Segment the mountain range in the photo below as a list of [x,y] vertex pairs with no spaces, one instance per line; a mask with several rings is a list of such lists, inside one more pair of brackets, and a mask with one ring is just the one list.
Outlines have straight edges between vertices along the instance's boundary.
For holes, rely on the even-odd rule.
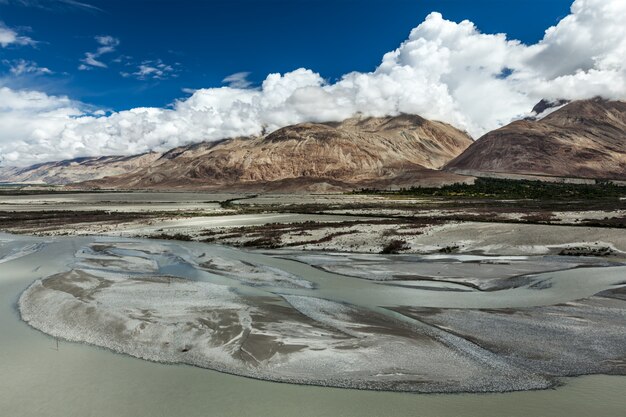
[[352,189],[362,187],[376,188],[399,187],[415,185],[434,186],[446,183],[471,181],[474,176],[494,175],[507,176],[523,175],[576,178],[611,179],[626,180],[626,102],[598,99],[593,100],[540,102],[533,111],[540,116],[513,122],[474,141],[464,132],[446,123],[428,120],[416,115],[402,115],[391,117],[354,117],[341,122],[323,123],[304,123],[285,127],[265,135],[225,139],[217,142],[203,142],[175,148],[163,153],[154,152],[132,156],[114,156],[87,158],[39,164],[24,168],[0,168],[0,182],[63,184],[78,184],[82,188],[144,189],[204,189],[278,191],[327,191]]
[[400,115],[395,117],[369,118],[358,117],[332,123],[306,123],[288,126],[262,136],[235,138],[214,142],[205,142],[178,147],[161,154],[153,153],[123,158],[124,166],[117,158],[88,158],[37,165],[8,173],[0,182],[40,182],[66,184],[87,181],[80,186],[89,187],[128,189],[180,189],[184,188],[205,189],[316,190],[344,190],[362,186],[373,187],[420,184],[435,185],[445,182],[467,181],[465,177],[439,170],[471,144],[472,140],[466,133],[442,122],[430,121],[415,115]]

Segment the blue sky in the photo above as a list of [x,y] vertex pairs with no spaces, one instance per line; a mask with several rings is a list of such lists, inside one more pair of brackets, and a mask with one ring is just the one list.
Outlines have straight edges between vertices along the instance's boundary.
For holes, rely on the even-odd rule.
[[[35,41],[35,46],[0,48],[0,67],[2,83],[14,89],[32,89],[56,95],[64,95],[96,106],[118,110],[141,106],[164,106],[187,94],[182,90],[222,86],[224,78],[233,73],[249,72],[248,80],[257,86],[269,73],[290,71],[302,67],[312,69],[331,82],[351,71],[367,72],[375,69],[384,53],[397,48],[413,28],[422,22],[430,11],[439,11],[451,21],[472,20],[483,33],[507,33],[509,38],[518,39],[530,45],[543,37],[544,31],[569,13],[572,0],[334,0],[220,0],[216,1],[184,0],[85,0],[86,7],[71,1],[0,0],[0,21]],[[50,70],[13,75],[9,70],[21,61]],[[88,65],[84,62],[87,53],[106,67]],[[98,55],[98,47],[111,49]],[[149,72],[141,74],[141,65]]]

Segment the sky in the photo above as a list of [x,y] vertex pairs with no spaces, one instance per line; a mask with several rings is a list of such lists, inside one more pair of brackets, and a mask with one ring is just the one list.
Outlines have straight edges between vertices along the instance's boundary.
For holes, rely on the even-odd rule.
[[[302,67],[311,69],[334,81],[350,71],[370,71],[376,68],[383,54],[397,47],[414,27],[435,9],[442,12],[446,18],[456,21],[468,19],[474,22],[486,33],[505,33],[528,44],[540,40],[546,28],[556,23],[569,12],[570,0],[478,0],[428,0],[333,0],[225,0],[211,1],[189,0],[123,0],[92,1],[88,4],[98,8],[83,7],[60,1],[0,1],[0,20],[10,27],[25,28],[24,34],[41,43],[33,48],[12,48],[0,50],[4,74],[9,76],[15,60],[28,60],[55,73],[42,77],[35,73],[23,73],[6,83],[12,87],[40,89],[50,94],[66,95],[83,102],[116,110],[142,106],[164,106],[185,95],[183,90],[221,86],[223,79],[232,74],[249,72],[248,80],[258,86],[269,73],[285,73]],[[95,36],[109,36],[118,40],[114,50],[98,58],[108,68],[87,66],[90,70],[79,70],[86,53],[95,53],[99,45]],[[139,66],[150,60],[146,67],[156,67],[159,61],[172,69],[161,73],[141,74]]]
[[339,120],[357,114],[376,116],[413,113],[453,124],[476,137],[527,114],[539,99],[606,97],[616,99],[626,98],[626,0],[290,0],[125,0],[0,0],[0,165],[20,165],[73,157],[160,151],[191,142],[254,134],[299,122]]

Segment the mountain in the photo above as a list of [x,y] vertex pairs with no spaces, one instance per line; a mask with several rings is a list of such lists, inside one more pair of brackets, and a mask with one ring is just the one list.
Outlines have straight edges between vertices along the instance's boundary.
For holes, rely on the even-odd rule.
[[[551,100],[543,99],[535,105],[531,111],[534,115],[539,116],[543,114],[549,110],[554,110],[569,103],[571,101],[565,99]],[[532,119],[535,120],[537,119]]]
[[42,163],[23,168],[10,167],[0,168],[0,182],[23,183],[36,183],[56,185],[62,185],[91,180],[108,176],[124,174],[135,170],[147,167],[155,162],[162,155],[158,153],[146,153],[140,155],[126,156],[87,157],[61,161]]
[[205,142],[172,149],[148,167],[130,173],[88,182],[85,186],[109,188],[180,188],[233,189],[252,188],[266,190],[328,190],[349,189],[358,186],[374,187],[464,181],[468,179],[449,173],[436,171],[470,145],[473,141],[467,134],[445,123],[427,120],[415,115],[401,115],[396,117],[370,118],[354,118],[334,123],[304,123],[285,127],[260,137],[237,138],[214,142]]
[[626,179],[626,103],[621,101],[610,101],[597,98],[590,100],[574,101],[538,120],[520,120],[482,136],[460,155],[446,165],[445,169],[453,172],[474,175],[485,173],[534,175],[583,178],[608,179]]

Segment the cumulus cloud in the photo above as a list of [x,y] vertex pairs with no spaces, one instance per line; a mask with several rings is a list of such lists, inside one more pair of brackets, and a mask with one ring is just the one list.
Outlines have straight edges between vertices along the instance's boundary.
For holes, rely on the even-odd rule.
[[2,22],[0,20],[0,46],[3,48],[13,45],[19,46],[28,45],[35,45],[36,41],[27,36],[20,35],[17,31],[7,26]]
[[15,91],[5,87],[0,87],[0,94],[0,164],[21,165],[39,160],[55,159],[59,157],[73,157],[77,149],[78,143],[70,144],[58,139],[68,121],[75,117],[83,118],[87,109],[65,97],[49,96],[43,93],[34,91]]
[[622,0],[575,0],[569,15],[547,30],[543,39],[536,44],[526,45],[503,34],[484,34],[471,21],[451,22],[438,13],[431,13],[398,48],[384,55],[379,66],[370,73],[349,72],[336,82],[330,83],[317,73],[307,69],[298,69],[289,73],[268,75],[259,88],[250,89],[241,73],[225,81],[226,87],[194,90],[190,97],[176,101],[170,108],[138,108],[104,115],[96,114],[65,97],[56,97],[34,92],[18,92],[6,89],[0,91],[0,152],[6,163],[21,164],[75,156],[136,153],[151,150],[162,150],[188,143],[244,135],[253,135],[298,122],[340,120],[358,113],[375,116],[411,113],[448,122],[468,131],[475,137],[525,115],[541,99],[583,99],[600,95],[612,99],[626,99],[626,2]]
[[80,61],[81,63],[78,68],[80,70],[89,70],[95,67],[100,68],[107,68],[107,64],[106,64],[100,60],[100,56],[114,52],[116,47],[119,45],[120,41],[116,38],[106,35],[108,36],[97,36],[93,39],[100,45],[95,52],[86,52],[84,58]]

